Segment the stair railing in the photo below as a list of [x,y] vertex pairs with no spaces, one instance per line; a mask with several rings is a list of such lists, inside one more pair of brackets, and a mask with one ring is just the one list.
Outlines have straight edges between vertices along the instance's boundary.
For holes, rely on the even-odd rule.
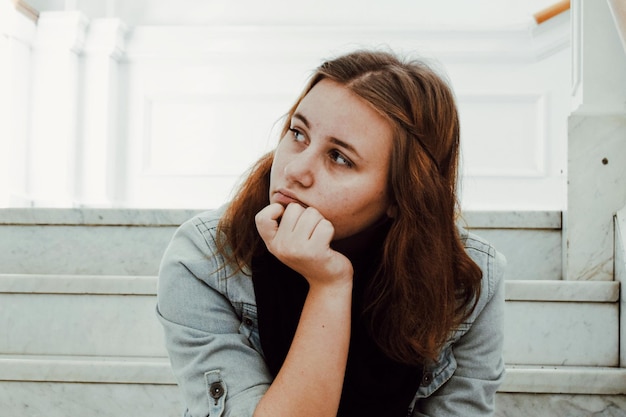
[[610,8],[621,42],[623,47],[626,53],[626,1],[622,0],[608,0],[609,10]]
[[39,13],[36,9],[31,6],[24,0],[11,0],[15,9],[36,23],[39,17]]
[[556,3],[534,14],[533,16],[537,24],[540,24],[570,9],[570,0],[564,0]]

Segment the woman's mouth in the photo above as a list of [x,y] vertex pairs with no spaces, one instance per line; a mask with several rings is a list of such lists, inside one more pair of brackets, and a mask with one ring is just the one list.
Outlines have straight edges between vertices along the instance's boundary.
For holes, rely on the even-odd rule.
[[296,198],[293,194],[285,190],[276,190],[273,196],[275,201],[276,202],[286,207],[289,203],[295,203],[305,208],[309,207],[301,201]]

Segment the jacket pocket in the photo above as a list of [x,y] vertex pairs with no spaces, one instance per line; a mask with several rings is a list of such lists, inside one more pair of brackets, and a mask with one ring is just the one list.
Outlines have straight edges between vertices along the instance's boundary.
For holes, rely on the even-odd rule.
[[227,392],[227,388],[221,377],[221,374],[219,370],[215,370],[204,373],[208,400],[209,402],[209,416],[214,417],[221,417],[224,411],[225,400]]

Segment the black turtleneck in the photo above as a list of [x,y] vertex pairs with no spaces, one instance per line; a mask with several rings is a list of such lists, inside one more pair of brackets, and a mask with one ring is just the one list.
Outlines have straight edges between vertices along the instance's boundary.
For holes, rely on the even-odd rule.
[[[387,357],[376,345],[363,318],[363,307],[365,291],[380,264],[383,243],[390,226],[390,221],[386,219],[353,236],[332,242],[331,247],[349,258],[354,268],[353,285],[351,337],[346,370],[338,417],[358,416],[363,417],[375,416],[404,417],[422,378],[422,368],[398,363]],[[296,330],[308,290],[308,284],[303,277],[280,262],[266,250],[262,255],[254,258],[252,262],[252,276],[257,304],[260,338],[266,362],[272,374],[276,376],[286,357]]]

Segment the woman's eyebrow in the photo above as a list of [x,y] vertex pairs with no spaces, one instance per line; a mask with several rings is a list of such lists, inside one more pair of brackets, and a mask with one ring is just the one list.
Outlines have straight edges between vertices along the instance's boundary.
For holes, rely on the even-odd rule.
[[348,143],[334,137],[330,137],[330,142],[336,145],[345,149],[349,152],[351,153],[359,159],[363,159],[362,158],[357,151],[355,147]]
[[303,115],[299,113],[294,113],[292,117],[298,119],[308,128],[310,128],[310,126],[309,122],[304,115]]
[[[342,140],[335,137],[329,137],[330,142],[336,145],[345,149],[356,156],[357,158],[362,159],[362,158],[357,151],[355,147],[348,143]],[[308,120],[305,116],[300,113],[294,113],[292,117],[299,120],[310,130],[310,124]]]

